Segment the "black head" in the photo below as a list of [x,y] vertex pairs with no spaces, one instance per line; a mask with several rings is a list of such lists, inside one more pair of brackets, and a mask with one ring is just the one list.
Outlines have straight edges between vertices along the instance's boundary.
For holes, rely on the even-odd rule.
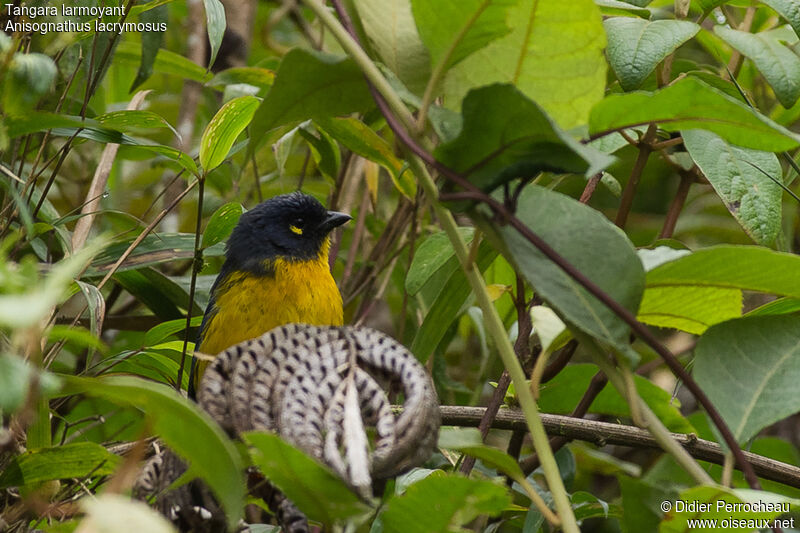
[[351,217],[343,213],[328,211],[314,197],[298,192],[272,197],[242,215],[227,244],[226,257],[236,268],[258,272],[263,270],[265,261],[279,258],[298,261],[317,258],[331,230],[347,222]]

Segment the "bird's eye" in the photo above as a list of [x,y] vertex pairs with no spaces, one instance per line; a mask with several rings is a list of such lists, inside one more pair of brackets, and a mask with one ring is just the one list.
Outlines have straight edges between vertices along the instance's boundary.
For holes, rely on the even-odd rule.
[[303,235],[303,227],[305,222],[302,217],[297,217],[299,218],[295,218],[289,226],[290,231],[298,235]]

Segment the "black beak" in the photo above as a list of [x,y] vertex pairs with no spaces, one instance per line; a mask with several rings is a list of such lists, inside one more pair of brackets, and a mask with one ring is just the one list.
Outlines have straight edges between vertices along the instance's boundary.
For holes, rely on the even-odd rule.
[[320,225],[319,228],[326,233],[343,224],[349,221],[352,217],[349,215],[344,213],[332,211],[328,211],[326,217]]

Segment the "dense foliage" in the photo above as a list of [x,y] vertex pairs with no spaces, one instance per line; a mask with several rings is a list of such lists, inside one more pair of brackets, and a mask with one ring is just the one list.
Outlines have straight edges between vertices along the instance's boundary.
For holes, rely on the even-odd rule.
[[[0,530],[167,531],[171,527],[152,511],[126,497],[154,435],[184,457],[218,497],[231,525],[257,521],[263,503],[247,497],[242,465],[255,463],[314,520],[329,530],[389,532],[514,531],[689,531],[691,518],[773,519],[782,511],[728,512],[715,505],[690,513],[662,502],[777,502],[799,505],[800,301],[797,176],[800,139],[800,11],[796,0],[379,0],[251,2],[130,1],[122,12],[44,13],[5,3],[0,46]],[[332,242],[333,269],[345,303],[345,322],[385,329],[431,370],[443,406],[490,406],[478,411],[443,410],[445,425],[482,425],[488,434],[465,428],[443,428],[437,454],[425,465],[388,484],[380,497],[364,502],[317,465],[275,439],[253,432],[234,442],[183,395],[197,327],[224,253],[224,242],[243,210],[268,197],[300,188],[355,219]],[[270,526],[249,525],[249,532],[273,531]]]

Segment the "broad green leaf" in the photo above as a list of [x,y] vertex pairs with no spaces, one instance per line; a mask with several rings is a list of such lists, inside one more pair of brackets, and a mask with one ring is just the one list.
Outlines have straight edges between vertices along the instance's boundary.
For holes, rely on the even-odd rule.
[[[592,378],[599,369],[593,364],[570,364],[550,381],[541,386],[538,404],[543,412],[558,414],[570,414],[578,404],[587,389]],[[660,388],[645,378],[637,375],[634,379],[637,391],[645,402],[671,431],[686,433],[693,431],[693,427],[679,412],[679,403],[673,400],[670,393]],[[593,402],[588,412],[621,417],[631,417],[628,404],[614,387],[607,384]]]
[[800,98],[800,57],[783,43],[786,39],[787,31],[794,42],[798,38],[789,30],[778,29],[755,34],[748,32],[735,30],[725,26],[716,26],[713,31],[721,37],[724,41],[750,59],[755,65],[773,89],[779,101],[784,108],[791,108]]
[[619,0],[594,0],[595,4],[600,8],[602,14],[607,15],[621,15],[632,14],[645,19],[649,19],[651,15],[650,10],[645,8],[635,6],[627,2]]
[[38,370],[21,357],[6,353],[0,353],[0,412],[7,415],[15,412],[24,405],[29,393],[29,388],[33,377],[36,376],[39,388],[46,393],[58,388],[60,382],[56,376],[48,372]]
[[369,109],[373,102],[362,73],[355,63],[350,59],[294,48],[285,55],[276,74],[275,81],[254,116],[251,127],[256,134],[251,139],[251,148],[257,146],[264,133],[282,125],[296,123],[304,120],[328,116],[340,116]]
[[628,91],[638,88],[657,65],[682,44],[694,36],[701,29],[698,25],[688,21],[672,20],[647,21],[639,18],[623,17],[607,18],[603,23],[608,37],[607,52],[610,64],[624,89]]
[[0,472],[0,488],[16,487],[38,483],[45,481],[75,478],[97,477],[111,474],[122,461],[121,457],[113,454],[108,451],[101,445],[89,442],[78,442],[54,447],[31,450],[13,458],[9,464]]
[[[180,285],[155,268],[147,267],[138,269],[122,271],[115,273],[113,279],[144,304],[157,316],[166,320],[173,319],[183,315],[179,309],[185,309],[188,304],[188,295],[186,290]],[[193,314],[202,314],[202,309],[195,300],[192,307]]]
[[[157,54],[163,42],[165,31],[145,31],[141,33],[141,60],[136,76],[128,92],[133,92],[136,88],[149,79],[153,72],[153,69]],[[168,21],[168,8],[164,5],[160,5],[148,10],[142,11],[139,15],[139,19],[142,23],[154,25],[163,24],[165,28]],[[154,0],[151,4],[156,3]]]
[[285,442],[279,436],[269,433],[249,432],[242,435],[243,440],[250,445],[253,462],[261,470],[268,480],[281,490],[308,518],[329,525],[362,515],[370,511],[370,507],[361,501],[357,495],[340,479],[326,467]]
[[178,137],[177,131],[170,125],[168,121],[161,116],[151,111],[139,110],[123,110],[111,112],[95,117],[96,122],[108,128],[121,131],[127,131],[138,128],[168,128]]
[[[189,233],[164,233],[148,235],[132,252],[119,268],[117,272],[136,269],[181,259],[190,259],[194,257],[194,235]],[[84,277],[94,277],[104,275],[116,262],[132,243],[134,239],[130,239],[110,245],[98,254],[88,270],[84,273]],[[219,257],[224,255],[224,244],[218,244],[204,250],[203,257]]]
[[454,475],[431,475],[409,486],[403,495],[392,498],[381,516],[385,533],[450,533],[482,514],[496,516],[511,502],[506,487],[488,481],[466,478]]
[[780,298],[771,302],[761,306],[745,314],[745,316],[779,315],[793,313],[800,311],[800,299],[794,298]]
[[771,7],[789,21],[797,36],[800,37],[800,5],[794,0],[760,0],[765,4]]
[[800,342],[797,335],[800,325],[800,316],[757,316],[732,320],[712,327],[699,339],[695,352],[693,375],[728,424],[733,434],[740,443],[746,442],[761,429],[800,410],[800,397],[797,393],[797,384],[800,379]]
[[[795,508],[800,502],[782,495],[768,492],[743,489],[732,489],[716,486],[699,486],[683,490],[675,500],[670,500],[671,508],[664,516],[659,528],[659,533],[685,533],[697,531],[696,527],[690,527],[690,521],[703,520],[716,521],[717,526],[711,529],[722,530],[729,532],[751,532],[755,529],[759,530],[770,529],[769,521],[784,513],[783,509]],[[741,507],[742,502],[758,504],[754,506]],[[686,507],[693,502],[694,508]]]
[[57,74],[57,69],[55,64],[49,56],[39,53],[15,53],[8,66],[4,78],[0,82],[0,87],[2,91],[2,98],[5,114],[12,116],[23,115],[50,89]]
[[208,66],[209,70],[214,64],[223,39],[227,23],[224,6],[219,0],[203,0],[206,17],[207,32],[210,45],[210,53]]
[[354,5],[370,42],[382,61],[403,83],[413,93],[420,94],[424,91],[430,72],[430,57],[420,37],[411,9],[411,0],[354,0]]
[[681,132],[685,146],[694,161],[706,177],[731,213],[742,226],[746,233],[758,244],[771,245],[779,233],[781,226],[781,204],[782,188],[765,174],[772,176],[777,180],[782,180],[782,168],[777,156],[770,152],[763,152],[730,145],[713,133],[702,130],[688,130]]
[[[564,195],[531,184],[523,190],[518,202],[517,215],[524,224],[537,234],[557,252],[614,299],[633,313],[637,312],[644,287],[644,269],[631,243],[623,233],[599,212]],[[483,223],[484,231],[490,231],[498,236],[503,254],[518,267],[520,273],[530,282],[534,289],[562,318],[589,334],[624,350],[628,349],[628,326],[609,309],[548,259],[511,226],[490,227]]]
[[[167,519],[145,503],[121,495],[104,493],[96,497],[82,498],[81,503],[86,515],[75,531],[97,533],[172,533],[176,531],[171,523]],[[47,533],[55,533],[50,528]]]
[[741,316],[742,310],[742,290],[733,288],[693,286],[663,286],[659,287],[646,287],[637,317],[640,322],[659,327],[679,329],[693,334],[701,334],[712,325]]
[[251,121],[260,103],[259,98],[252,96],[242,96],[226,103],[215,115],[209,123],[202,136],[199,154],[200,164],[206,173],[220,165],[225,159],[239,134],[246,128]]
[[711,11],[717,7],[727,2],[729,0],[692,0],[692,3],[701,11],[705,14],[709,13]]
[[530,308],[530,314],[533,330],[539,339],[543,354],[549,354],[563,346],[572,337],[566,326],[554,311],[546,306],[537,305]]
[[[155,72],[179,76],[179,77],[204,83],[210,80],[214,76],[198,65],[181,55],[161,48],[157,53],[153,68]],[[137,43],[128,41],[124,41],[119,43],[115,51],[114,59],[123,63],[127,62],[135,68],[141,63],[141,49]]]
[[635,92],[608,96],[592,109],[588,128],[593,138],[623,129],[655,122],[666,131],[678,131],[690,129],[705,129],[716,133],[730,143],[759,150],[774,151],[789,150],[800,145],[800,135],[792,132],[753,110],[743,103],[692,77],[688,77],[656,92]]
[[494,83],[510,83],[540,106],[563,128],[567,129],[586,124],[590,109],[603,98],[606,81],[606,61],[603,54],[606,38],[599,9],[592,0],[571,0],[567,2],[521,0],[508,9],[506,23],[512,32],[482,48],[451,69],[445,80],[444,93],[446,106],[456,110],[470,89]]
[[233,527],[241,515],[244,503],[244,484],[242,478],[243,465],[238,451],[219,426],[193,402],[183,397],[171,388],[142,379],[125,376],[115,376],[99,379],[68,377],[64,378],[67,384],[62,394],[83,393],[104,398],[118,404],[133,406],[143,411],[149,419],[153,433],[157,435],[173,450],[190,463],[190,472],[200,476],[210,487],[226,513],[229,527]]
[[[186,324],[185,318],[181,318],[161,323],[147,331],[143,342],[143,346],[152,346],[163,341],[169,337],[185,330]],[[191,319],[191,327],[196,327],[200,326],[203,316],[196,316]]]
[[653,0],[624,0],[625,2],[641,8],[645,7],[650,4]]
[[732,288],[770,293],[782,296],[800,298],[800,277],[796,276],[800,269],[800,256],[778,252],[761,247],[723,245],[699,250],[661,265],[648,272],[646,282],[647,288],[684,286]]
[[619,482],[622,499],[623,514],[620,520],[623,533],[636,533],[648,531],[656,531],[662,515],[660,508],[661,503],[666,500],[672,501],[677,494],[668,483],[652,484],[628,475],[621,474],[616,476]]
[[[423,290],[432,294],[434,299],[421,325],[417,331],[411,346],[411,351],[420,361],[426,361],[436,348],[444,337],[453,321],[464,311],[465,304],[472,293],[462,271],[458,266],[457,258],[453,257],[441,268],[442,272],[448,272],[449,275],[436,276],[434,286],[426,284]],[[496,252],[487,243],[483,242],[479,245],[476,261],[477,268],[482,272],[488,268],[496,256]]]
[[459,136],[450,142],[440,145],[435,152],[437,159],[454,170],[463,174],[470,182],[489,192],[503,183],[516,178],[529,178],[543,170],[591,175],[595,174],[610,164],[613,158],[576,141],[552,122],[539,106],[510,85],[494,85],[471,91],[464,100],[462,112],[464,123]]
[[478,445],[464,446],[455,446],[450,448],[470,455],[482,461],[487,467],[496,469],[499,472],[507,475],[513,479],[524,479],[524,475],[519,465],[515,459],[502,450],[483,444]]
[[223,87],[227,85],[238,84],[247,84],[264,89],[269,88],[273,83],[275,76],[274,72],[265,68],[253,67],[234,67],[222,71],[215,75],[213,79],[205,84],[210,87]]
[[339,118],[321,117],[316,121],[325,131],[351,151],[371,161],[378,163],[388,171],[396,188],[405,196],[412,199],[416,196],[416,184],[413,174],[405,168],[404,163],[394,155],[392,148],[389,143],[362,122],[355,118]]
[[[410,296],[414,295],[439,272],[447,268],[446,274],[448,278],[459,265],[453,263],[457,261],[453,247],[445,232],[438,232],[427,237],[416,250],[405,281],[405,290]],[[460,237],[469,245],[472,240],[474,229],[462,227],[458,229]]]
[[461,61],[474,52],[510,32],[510,28],[506,24],[506,14],[509,8],[519,0],[443,0],[435,3],[425,0],[411,0],[412,10],[421,39],[430,54],[433,70],[445,70]]
[[201,248],[205,249],[227,239],[238,222],[244,210],[241,204],[237,202],[232,202],[223,205],[215,211],[208,223],[202,237]]
[[315,163],[320,173],[334,183],[338,175],[341,164],[341,153],[337,144],[331,136],[326,131],[316,128],[311,123],[307,122],[297,128],[297,134],[301,136],[308,144]]

